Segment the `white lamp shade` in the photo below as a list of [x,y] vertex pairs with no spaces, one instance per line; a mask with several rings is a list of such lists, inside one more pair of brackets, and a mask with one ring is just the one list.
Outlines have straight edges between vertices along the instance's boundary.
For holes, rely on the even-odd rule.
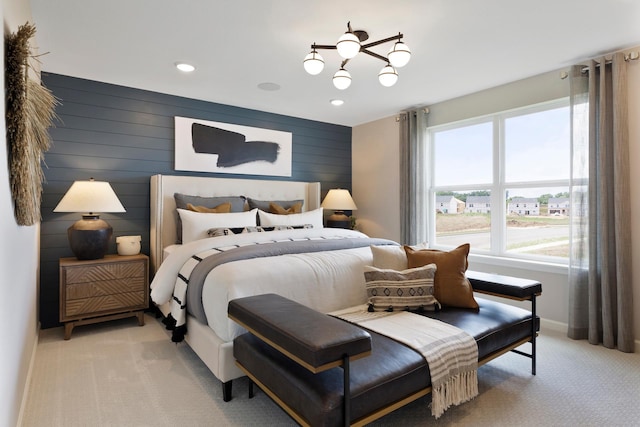
[[321,204],[323,208],[342,211],[347,210],[357,210],[357,207],[352,198],[348,190],[344,189],[331,189],[327,194]]
[[336,72],[333,77],[333,83],[336,88],[342,90],[346,89],[350,86],[351,82],[351,76],[349,72],[343,68],[342,68]]
[[305,57],[304,62],[304,68],[308,73],[312,75],[316,75],[323,71],[324,65],[324,60],[320,54],[314,49]]
[[388,59],[390,63],[393,67],[398,68],[405,66],[410,60],[411,56],[410,50],[407,45],[400,41],[399,41],[394,44],[393,48],[389,51],[388,55]]
[[108,182],[91,180],[89,181],[75,181],[55,208],[53,212],[88,212],[92,213],[109,212],[126,212],[123,206]]
[[390,65],[386,65],[380,72],[378,76],[379,77],[379,81],[383,86],[388,87],[392,86],[396,83],[398,79],[398,75],[395,69]]
[[353,58],[357,55],[360,50],[361,45],[359,39],[354,33],[350,32],[346,32],[339,38],[336,44],[337,51],[341,57],[345,59],[349,59]]

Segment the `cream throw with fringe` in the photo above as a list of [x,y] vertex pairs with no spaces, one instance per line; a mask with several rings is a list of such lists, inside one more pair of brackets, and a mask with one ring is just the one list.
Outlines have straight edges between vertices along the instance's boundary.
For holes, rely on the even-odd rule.
[[370,313],[360,306],[332,313],[333,315],[401,342],[421,353],[428,363],[431,374],[432,390],[432,415],[437,419],[451,406],[466,402],[478,395],[477,372],[478,348],[474,338],[462,330],[444,322],[408,312],[380,312]]

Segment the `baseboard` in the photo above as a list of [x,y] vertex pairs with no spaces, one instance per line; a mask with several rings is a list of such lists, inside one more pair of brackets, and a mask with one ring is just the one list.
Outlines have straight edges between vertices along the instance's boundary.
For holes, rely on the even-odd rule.
[[546,319],[542,318],[541,321],[541,330],[544,331],[545,329],[554,331],[559,332],[565,333],[567,332],[568,324],[561,322]]
[[[562,333],[566,334],[568,329],[568,324],[561,322],[545,319],[541,319],[541,331],[548,330]],[[634,340],[635,348],[635,352],[640,352],[640,339]]]
[[25,409],[27,402],[31,385],[31,381],[33,373],[39,339],[39,335],[41,328],[40,322],[38,322],[35,337],[35,341],[33,346],[26,378],[26,382],[21,400],[18,418],[17,426],[23,425],[23,420]]

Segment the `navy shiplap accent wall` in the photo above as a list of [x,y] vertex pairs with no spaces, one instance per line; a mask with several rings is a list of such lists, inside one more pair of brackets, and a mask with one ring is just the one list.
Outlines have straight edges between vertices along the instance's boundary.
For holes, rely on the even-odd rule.
[[[323,197],[330,188],[351,188],[351,128],[347,127],[130,88],[43,72],[42,81],[61,102],[56,111],[61,120],[50,131],[54,142],[45,157],[41,234],[40,318],[43,329],[59,325],[59,283],[58,258],[73,256],[69,248],[66,229],[81,216],[77,214],[51,212],[74,181],[93,178],[110,182],[125,208],[127,213],[100,215],[114,228],[114,235],[142,235],[142,253],[149,254],[149,181],[152,174],[166,174],[305,181],[320,181],[322,186]],[[292,155],[292,174],[291,178],[239,175],[195,173],[174,170],[174,116],[180,116],[290,132],[293,134]],[[117,253],[114,236],[108,253]]]

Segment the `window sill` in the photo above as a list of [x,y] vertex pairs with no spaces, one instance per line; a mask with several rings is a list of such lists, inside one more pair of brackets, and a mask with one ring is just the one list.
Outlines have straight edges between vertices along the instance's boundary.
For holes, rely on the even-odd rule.
[[468,258],[471,265],[476,262],[483,264],[499,266],[503,267],[514,268],[529,270],[542,271],[550,273],[567,275],[570,267],[566,264],[556,263],[534,260],[511,258],[477,254],[469,254]]

